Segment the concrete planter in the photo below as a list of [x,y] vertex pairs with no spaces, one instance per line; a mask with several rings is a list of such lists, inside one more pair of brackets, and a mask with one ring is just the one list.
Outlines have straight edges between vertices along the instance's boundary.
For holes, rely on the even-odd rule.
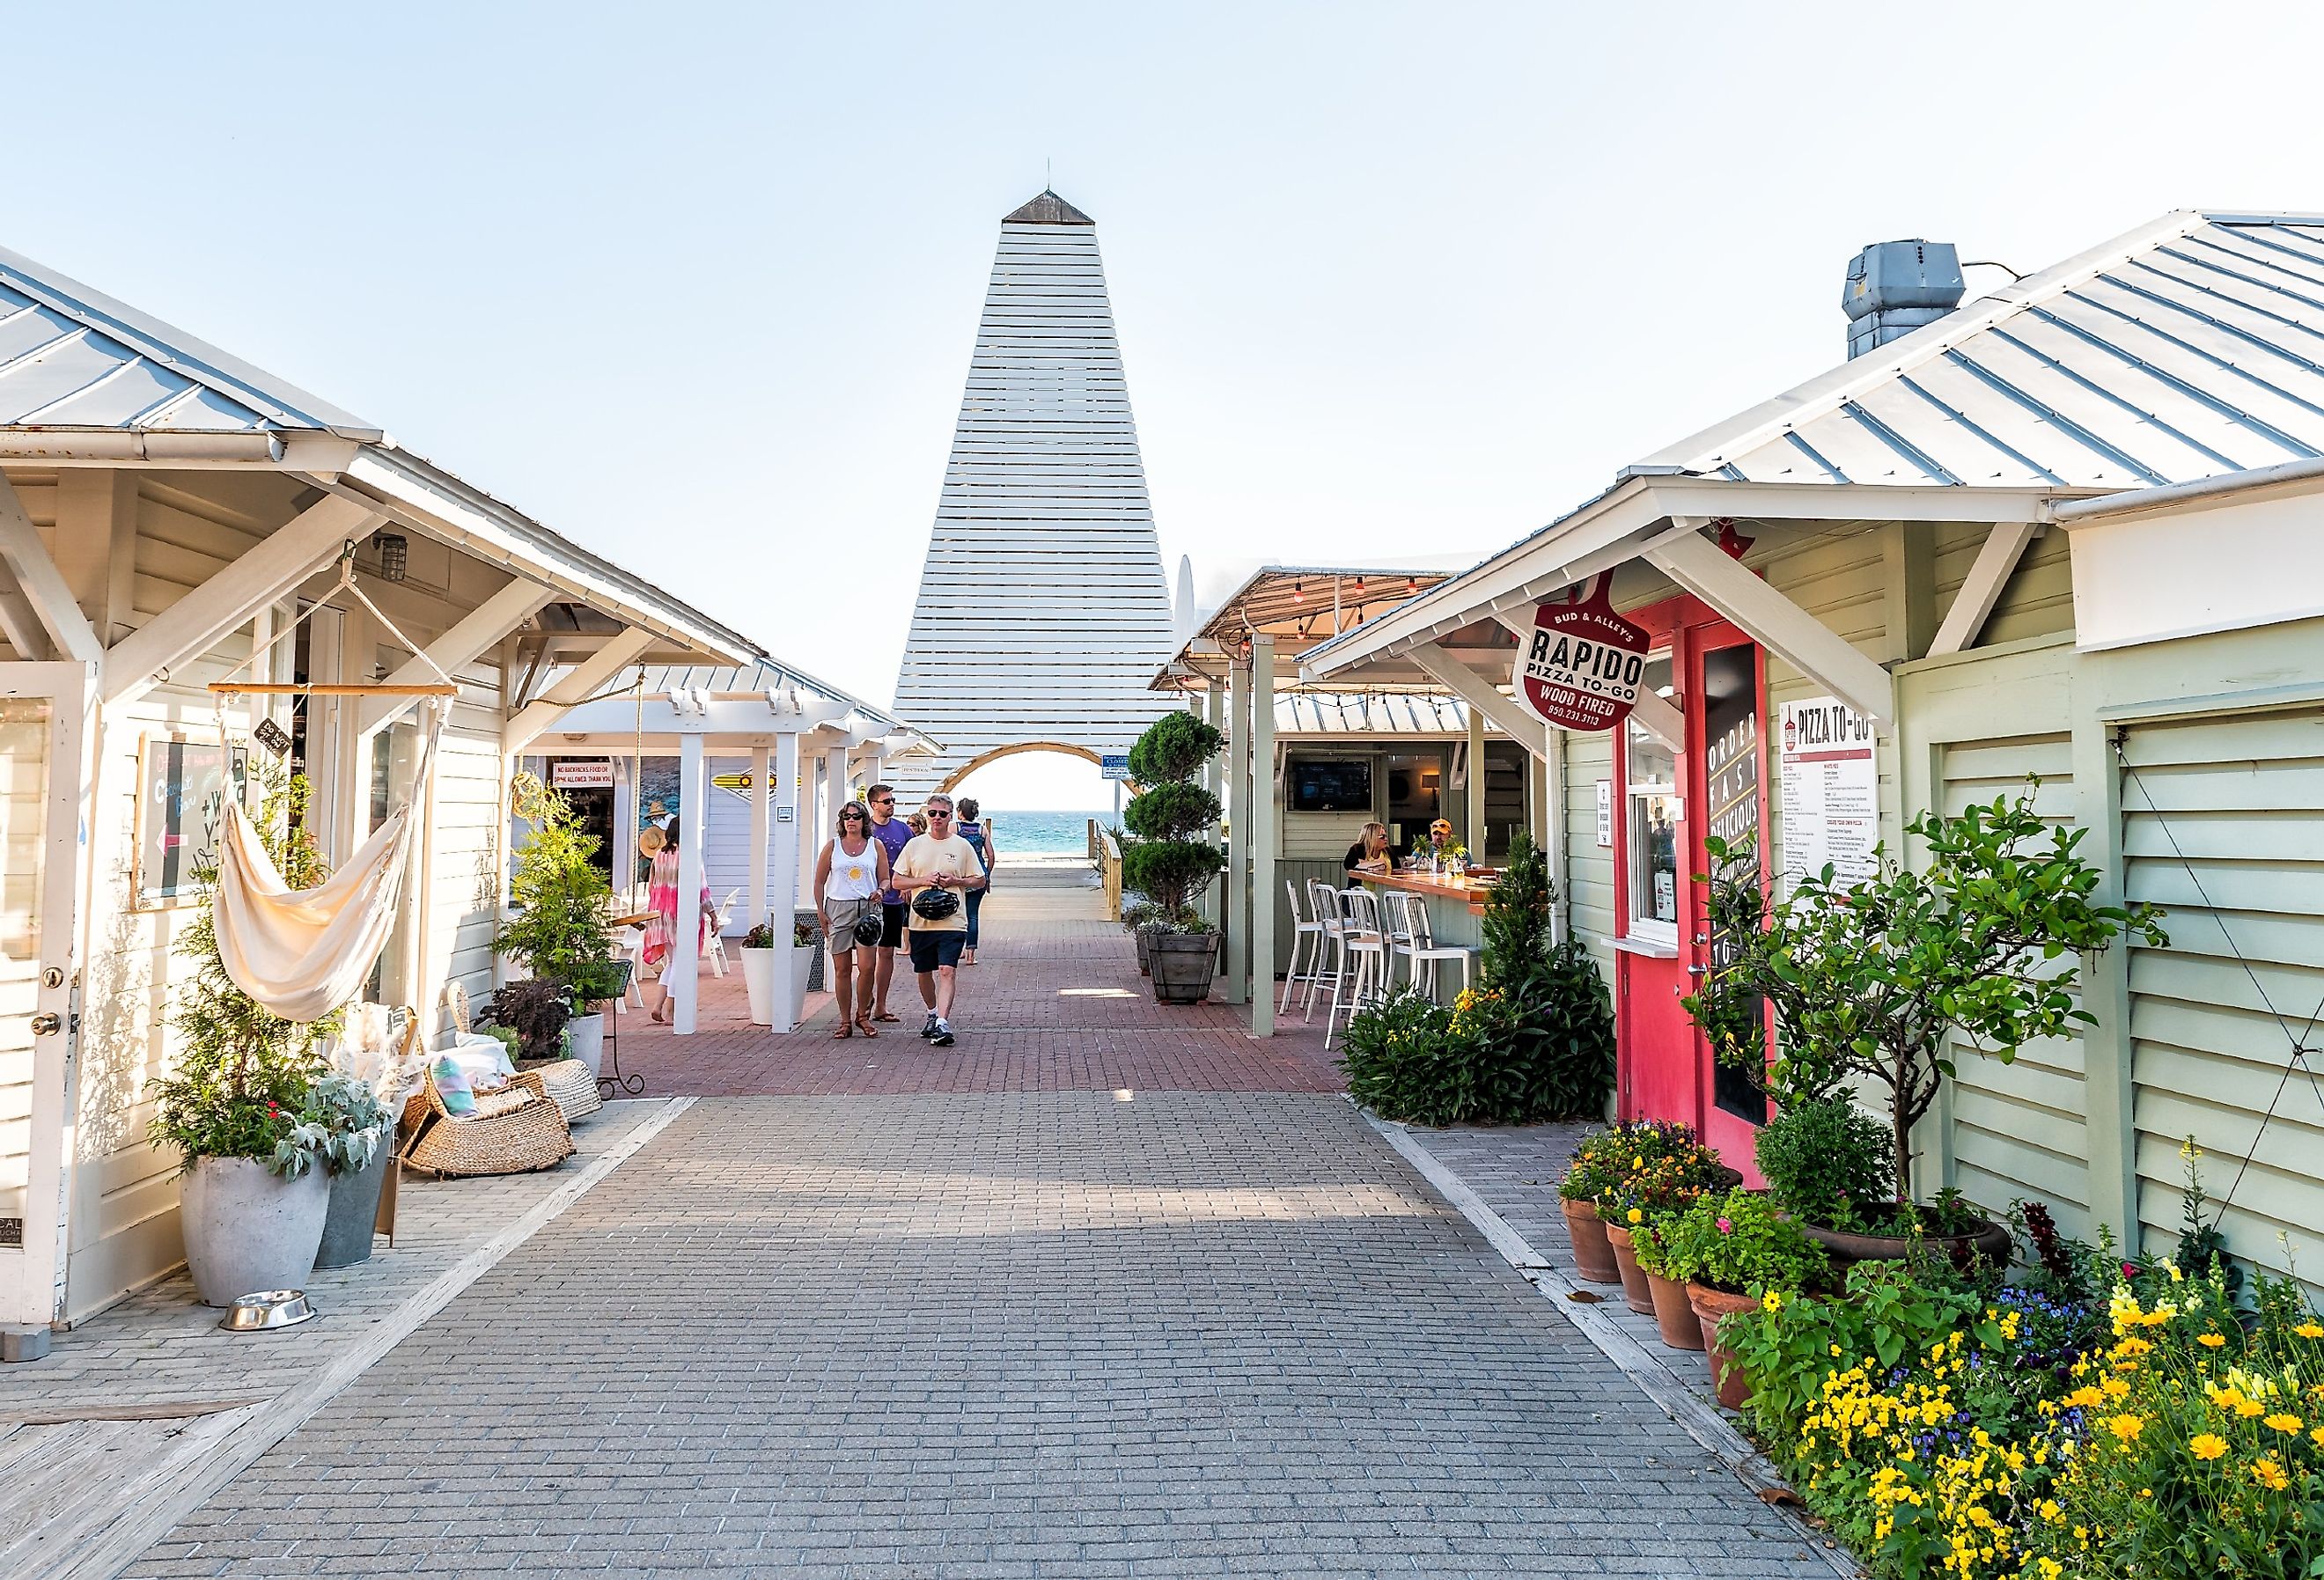
[[319,1167],[291,1181],[272,1175],[257,1159],[200,1158],[180,1181],[180,1218],[188,1264],[202,1304],[223,1307],[246,1294],[302,1287],[313,1269],[330,1203],[330,1178]]
[[776,953],[774,949],[745,947],[739,950],[749,1003],[750,1021],[758,1026],[772,1026],[774,999],[773,973]]
[[389,1170],[393,1167],[394,1140],[392,1132],[383,1136],[369,1162],[361,1170],[329,1175],[328,1206],[320,1244],[313,1263],[317,1270],[336,1269],[367,1261],[373,1254],[374,1228],[381,1194]]
[[593,1079],[598,1077],[602,1065],[604,1036],[604,1018],[602,1010],[568,1020],[565,1032],[566,1056],[583,1061]]

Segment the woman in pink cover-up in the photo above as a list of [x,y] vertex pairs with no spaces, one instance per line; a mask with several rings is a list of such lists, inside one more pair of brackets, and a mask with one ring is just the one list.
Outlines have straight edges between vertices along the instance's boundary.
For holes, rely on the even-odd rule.
[[[678,909],[679,855],[679,824],[674,820],[667,831],[665,843],[650,858],[647,907],[654,913],[645,926],[641,953],[646,974],[662,988],[660,1001],[651,1009],[650,1019],[659,1023],[670,1023],[674,1000],[666,978],[676,935]],[[708,928],[715,914],[706,875],[699,898],[703,932],[697,943],[696,961],[700,959]]]

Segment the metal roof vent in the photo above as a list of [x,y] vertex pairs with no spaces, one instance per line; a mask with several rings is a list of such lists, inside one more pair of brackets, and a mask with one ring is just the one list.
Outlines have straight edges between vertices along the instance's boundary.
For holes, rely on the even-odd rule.
[[1848,354],[1851,359],[1950,313],[1959,305],[1966,290],[1955,245],[1916,239],[1869,244],[1849,263],[1843,290],[1843,310],[1849,320]]

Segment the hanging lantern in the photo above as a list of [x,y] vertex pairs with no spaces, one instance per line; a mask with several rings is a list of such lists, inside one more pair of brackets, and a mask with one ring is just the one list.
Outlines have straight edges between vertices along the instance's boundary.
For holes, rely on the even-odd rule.
[[403,534],[383,531],[375,533],[373,542],[380,559],[380,575],[383,580],[392,583],[402,583],[408,577],[408,540]]

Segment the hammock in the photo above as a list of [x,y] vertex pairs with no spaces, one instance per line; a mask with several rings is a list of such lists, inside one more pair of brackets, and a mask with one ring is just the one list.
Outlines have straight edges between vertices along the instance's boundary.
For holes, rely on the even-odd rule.
[[213,907],[219,957],[233,982],[267,1012],[293,1022],[311,1022],[355,997],[392,931],[413,828],[413,807],[423,802],[447,707],[431,707],[432,717],[414,778],[411,799],[395,809],[351,858],[319,886],[304,891],[290,889],[238,804],[227,798]]

